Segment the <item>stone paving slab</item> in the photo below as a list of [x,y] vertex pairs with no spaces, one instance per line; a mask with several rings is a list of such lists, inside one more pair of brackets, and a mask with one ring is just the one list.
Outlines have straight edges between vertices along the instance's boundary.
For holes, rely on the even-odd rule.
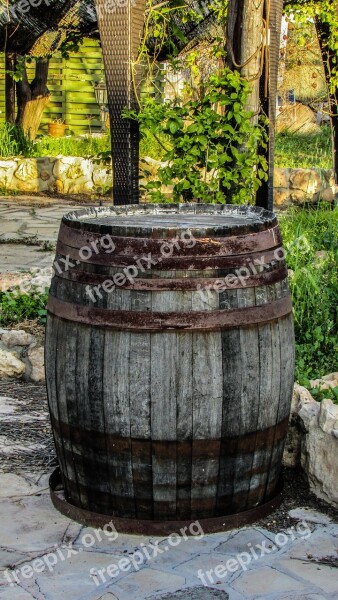
[[0,273],[11,273],[21,271],[30,271],[34,269],[46,269],[52,266],[55,253],[53,252],[44,252],[36,246],[29,246],[22,244],[0,244]]
[[[276,543],[277,537],[272,531],[254,527],[185,539],[175,536],[176,546],[170,546],[170,538],[118,534],[110,528],[107,535],[104,531],[81,526],[58,513],[53,507],[46,486],[48,476],[39,477],[37,473],[29,473],[27,477],[14,473],[8,474],[0,473],[0,531],[0,600],[67,600],[203,600],[224,599],[231,600],[338,600],[338,569],[309,561],[307,556],[319,557],[335,553],[338,557],[338,540],[332,533],[336,523],[312,524],[313,531],[302,523],[307,538],[300,535],[261,558],[258,548],[264,541],[266,548]],[[256,549],[257,557],[250,560],[250,549]],[[244,564],[233,567],[242,557]],[[224,576],[226,567],[229,572]]]
[[207,589],[203,588],[190,588],[186,590],[173,594],[169,593],[158,597],[154,600],[228,600],[228,594],[222,591],[209,589],[205,590]]
[[54,201],[53,205],[31,205],[19,205],[16,200],[2,202],[0,198],[0,238],[8,239],[8,237],[25,240],[25,238],[35,236],[40,240],[56,241],[60,222],[63,215],[77,207],[80,209],[82,206],[74,203],[59,203]]
[[75,208],[81,208],[80,204],[65,202],[47,202],[47,199],[38,199],[34,202],[33,198],[27,200],[21,205],[18,199],[8,200],[0,199],[0,273],[10,273],[20,271],[29,271],[35,268],[43,269],[51,266],[54,258],[54,251],[44,252],[37,246],[25,244],[25,240],[32,239],[38,243],[46,243],[55,245],[62,216]]

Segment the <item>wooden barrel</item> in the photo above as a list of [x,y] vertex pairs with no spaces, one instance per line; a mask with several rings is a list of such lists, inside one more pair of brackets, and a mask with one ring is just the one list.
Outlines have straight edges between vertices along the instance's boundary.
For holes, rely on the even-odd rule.
[[276,494],[289,415],[294,375],[294,342],[292,308],[280,232],[275,215],[257,207],[189,204],[185,205],[147,205],[93,208],[70,213],[62,219],[48,305],[46,340],[46,373],[51,420],[67,501],[79,508],[117,517],[165,521],[215,517],[245,511],[268,501]]

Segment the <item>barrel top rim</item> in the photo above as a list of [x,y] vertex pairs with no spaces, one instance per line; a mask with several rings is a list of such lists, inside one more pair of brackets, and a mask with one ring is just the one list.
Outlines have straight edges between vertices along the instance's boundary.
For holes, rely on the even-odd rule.
[[197,235],[235,235],[258,232],[277,225],[276,214],[263,208],[249,205],[235,205],[184,203],[184,204],[145,204],[118,206],[111,206],[91,207],[69,212],[63,216],[62,222],[69,227],[80,230],[128,236],[147,236],[154,233],[167,235],[168,232],[188,230],[193,232]]

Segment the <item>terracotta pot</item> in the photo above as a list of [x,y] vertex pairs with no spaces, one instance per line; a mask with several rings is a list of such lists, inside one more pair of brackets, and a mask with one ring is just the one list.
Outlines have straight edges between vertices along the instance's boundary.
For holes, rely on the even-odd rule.
[[59,138],[64,136],[67,125],[63,123],[49,123],[48,126],[48,131],[49,135],[55,138]]

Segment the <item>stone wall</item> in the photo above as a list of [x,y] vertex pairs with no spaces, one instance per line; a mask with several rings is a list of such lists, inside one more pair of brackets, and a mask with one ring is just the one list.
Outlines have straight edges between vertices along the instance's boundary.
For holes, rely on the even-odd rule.
[[5,189],[22,192],[50,192],[66,194],[88,194],[108,191],[111,187],[112,177],[112,171],[109,166],[79,157],[67,157],[60,156],[55,157],[31,158],[23,159],[17,158],[0,160],[0,186]]
[[275,168],[274,188],[274,202],[276,207],[293,204],[298,204],[305,201],[310,202],[315,202],[321,199],[328,201],[333,201],[335,192],[333,171],[320,169],[287,169]]
[[[112,183],[112,171],[110,166],[79,157],[68,157],[59,156],[28,159],[15,158],[0,160],[0,185],[4,190],[23,192],[50,192],[64,194],[81,194],[104,193],[110,190]],[[307,201],[313,202],[321,198],[325,200],[332,201],[334,197],[334,188],[333,173],[327,170],[305,169],[285,169],[275,168],[275,203],[276,207]],[[143,165],[147,170],[149,179],[156,178],[157,167],[163,164],[150,158],[144,158]],[[163,191],[169,193],[169,189]]]

